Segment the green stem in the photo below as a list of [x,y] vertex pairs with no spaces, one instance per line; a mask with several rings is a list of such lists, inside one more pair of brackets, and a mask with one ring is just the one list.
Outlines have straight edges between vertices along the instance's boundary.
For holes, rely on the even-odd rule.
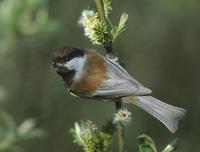
[[99,14],[101,21],[104,21],[102,22],[106,23],[106,19],[104,7],[103,2],[103,0],[94,0],[94,1],[96,5],[97,10]]

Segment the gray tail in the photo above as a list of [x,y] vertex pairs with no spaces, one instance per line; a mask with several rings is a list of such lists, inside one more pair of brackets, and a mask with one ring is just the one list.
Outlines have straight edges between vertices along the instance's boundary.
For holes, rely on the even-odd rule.
[[185,116],[186,110],[185,110],[181,108],[170,105],[159,100],[151,96],[140,96],[136,97],[125,98],[129,103],[133,103],[147,112],[152,115],[159,120],[173,133],[175,133],[178,128],[178,122]]

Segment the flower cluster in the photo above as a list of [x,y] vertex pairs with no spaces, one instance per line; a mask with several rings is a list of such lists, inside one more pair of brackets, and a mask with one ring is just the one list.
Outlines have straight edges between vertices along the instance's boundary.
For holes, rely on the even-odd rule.
[[85,36],[89,38],[93,43],[93,44],[102,45],[100,44],[106,45],[107,42],[108,44],[109,38],[109,34],[108,29],[106,25],[106,24],[101,21],[100,21],[98,13],[96,13],[92,10],[84,10],[82,13],[80,18],[78,22],[84,29],[84,32]]
[[126,29],[126,26],[128,18],[128,16],[126,13],[122,13],[118,26],[114,26],[108,16],[111,11],[112,11],[112,7],[111,0],[103,0],[102,3],[102,5],[103,9],[99,12],[98,13],[94,11],[89,9],[85,10],[82,11],[81,16],[78,22],[82,27],[83,27],[85,36],[89,38],[92,43],[98,45],[102,45],[105,47],[109,46],[112,43],[110,42],[114,42]]
[[111,143],[112,139],[112,132],[107,131],[105,128],[99,129],[96,126],[93,122],[89,121],[85,122],[84,124],[84,122],[80,123],[80,124],[76,122],[74,128],[73,127],[70,131],[74,138],[74,142],[83,147],[83,150],[86,152],[106,152],[108,149]]
[[126,109],[120,109],[115,115],[114,113],[114,117],[113,122],[114,124],[118,122],[120,122],[124,125],[128,124],[131,120],[131,112],[130,112]]

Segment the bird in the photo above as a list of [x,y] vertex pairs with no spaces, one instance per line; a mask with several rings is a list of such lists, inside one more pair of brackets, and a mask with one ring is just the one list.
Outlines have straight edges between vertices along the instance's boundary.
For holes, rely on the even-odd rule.
[[160,121],[173,133],[177,132],[179,122],[185,115],[186,111],[185,109],[173,106],[151,96],[152,90],[144,86],[133,77],[116,61],[106,56],[102,55],[96,51],[91,49],[78,48],[72,47],[65,47],[54,50],[52,57],[52,66],[54,70],[63,80],[65,86],[69,93],[77,97],[93,99],[105,101],[110,101],[114,102],[118,100],[133,104],[141,108],[148,113],[156,118]]

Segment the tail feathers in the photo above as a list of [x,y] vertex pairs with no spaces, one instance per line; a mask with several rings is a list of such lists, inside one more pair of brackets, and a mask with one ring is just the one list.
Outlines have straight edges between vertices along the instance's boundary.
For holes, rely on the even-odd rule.
[[130,102],[128,103],[132,103],[141,108],[158,119],[159,120],[173,133],[174,133],[177,131],[178,127],[178,122],[185,116],[186,110],[185,110],[181,108],[170,105],[159,100],[151,96],[140,96],[136,97],[132,97],[124,98],[124,100]]

